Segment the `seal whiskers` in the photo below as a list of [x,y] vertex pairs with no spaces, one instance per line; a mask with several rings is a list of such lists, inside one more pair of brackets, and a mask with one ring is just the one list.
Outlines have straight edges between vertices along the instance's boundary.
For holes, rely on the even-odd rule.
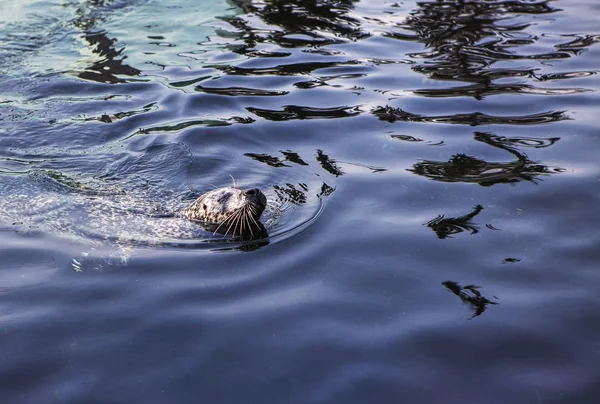
[[[243,217],[248,226],[248,230],[249,229],[252,236],[254,235],[250,221],[248,219],[249,214],[248,214],[250,209],[245,209],[245,212]],[[240,234],[242,230],[240,228]]]
[[[230,222],[230,223],[225,233],[224,232],[224,237],[226,237],[229,232],[233,225],[233,227],[234,233],[233,231],[232,236],[235,236],[235,230],[240,217],[240,216],[244,213],[240,210],[234,212],[226,219],[217,228],[213,234],[217,233],[219,228],[224,224]],[[240,233],[241,235],[241,230]]]
[[202,195],[182,211],[182,216],[191,220],[200,222],[213,228],[215,233],[223,233],[226,238],[230,233],[232,237],[241,236],[245,233],[249,232],[251,236],[255,235],[254,229],[263,227],[259,220],[267,204],[266,196],[257,188],[242,190],[237,187],[237,181],[231,176],[234,187],[223,187],[208,192]]
[[232,179],[233,184],[233,188],[239,189],[239,187],[237,183],[236,182],[235,178],[230,174],[229,175]]

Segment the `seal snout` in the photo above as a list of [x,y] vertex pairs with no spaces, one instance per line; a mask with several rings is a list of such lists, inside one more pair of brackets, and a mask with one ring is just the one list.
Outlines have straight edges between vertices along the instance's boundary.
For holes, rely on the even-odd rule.
[[244,194],[247,200],[256,206],[260,209],[260,214],[262,211],[266,206],[267,202],[265,195],[257,188],[252,188],[245,191],[244,190]]

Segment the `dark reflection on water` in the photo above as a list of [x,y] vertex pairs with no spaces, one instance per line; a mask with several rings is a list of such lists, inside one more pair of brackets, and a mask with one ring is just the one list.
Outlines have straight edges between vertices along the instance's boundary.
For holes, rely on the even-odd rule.
[[93,117],[80,118],[83,121],[92,121],[94,120],[105,123],[112,123],[119,120],[140,114],[146,113],[157,109],[157,103],[151,103],[144,106],[138,110],[129,111],[117,112],[113,114],[103,114],[99,116]]
[[517,116],[493,116],[478,112],[467,114],[458,114],[434,116],[425,116],[401,110],[403,109],[387,106],[374,109],[372,113],[382,120],[390,122],[402,121],[411,122],[442,123],[460,124],[474,126],[497,124],[532,125],[554,122],[564,120],[568,118],[563,111],[547,112],[529,115]]
[[125,79],[119,78],[119,76],[138,76],[141,71],[125,64],[121,54],[124,49],[118,50],[114,49],[115,40],[108,39],[105,32],[85,34],[85,39],[89,44],[93,51],[100,59],[92,65],[87,67],[84,72],[79,73],[79,77],[83,79],[113,84],[126,82]]
[[[491,81],[500,74],[506,77],[527,75],[527,71],[517,70],[507,71],[503,69],[490,74],[490,67],[503,60],[526,59],[554,59],[570,56],[562,52],[555,52],[536,54],[520,53],[514,52],[517,47],[525,48],[536,43],[540,39],[526,32],[531,23],[509,21],[506,16],[517,14],[550,15],[561,11],[550,1],[523,2],[517,1],[434,1],[418,3],[418,9],[408,18],[403,27],[416,33],[413,38],[426,44],[428,51],[415,53],[412,56],[427,60],[413,67],[414,70],[435,79],[476,83],[455,92],[451,96],[468,95],[480,99],[485,96],[504,91]],[[428,91],[417,91],[424,96]],[[508,89],[503,90],[513,92]]]
[[[262,32],[254,29],[242,18],[228,19],[227,21],[237,28],[245,31],[244,40],[247,46],[236,49],[241,53],[246,53],[256,46],[259,42],[274,42],[283,48],[290,47],[318,47],[337,43],[343,39],[356,40],[367,37],[371,34],[362,31],[360,21],[349,15],[357,0],[338,0],[325,2],[308,0],[298,0],[286,1],[276,0],[258,3],[233,0],[248,13],[254,13],[260,16],[261,20],[270,25],[279,27],[281,30]],[[335,34],[334,38],[326,34]]]
[[[126,64],[127,57],[123,55],[124,47],[117,49],[116,43],[118,39],[110,38],[108,33],[103,30],[98,28],[97,25],[102,22],[102,9],[115,1],[110,0],[102,1],[88,0],[75,10],[76,19],[72,22],[74,26],[83,32],[83,38],[88,44],[91,50],[96,56],[96,60],[83,71],[77,74],[81,79],[113,84],[124,83],[133,78],[140,75],[142,71]],[[120,76],[128,76],[128,79],[123,78]]]
[[[0,341],[3,353],[0,369],[1,403],[174,402],[360,403],[596,403],[599,392],[597,356],[600,331],[597,264],[599,184],[597,128],[599,37],[596,1],[441,0],[395,2],[374,0],[208,1],[85,0],[60,3],[27,0],[0,3],[0,175]],[[225,238],[177,216],[182,207],[207,190],[231,184],[231,174],[242,187],[259,187],[268,196],[271,210],[261,217],[261,230],[243,239]]]
[[[263,223],[259,221],[256,224],[252,223],[244,231],[239,234],[235,235],[235,229],[230,226],[214,223],[201,223],[201,226],[206,230],[215,234],[223,234],[224,236],[223,242],[230,243],[242,243],[240,245],[226,249],[233,249],[243,251],[252,251],[269,244],[269,234]],[[225,237],[229,234],[233,235],[230,240],[226,240]]]
[[307,163],[296,153],[288,150],[289,151],[279,151],[285,156],[285,160],[288,161],[301,165],[306,166],[310,165]]
[[273,167],[290,167],[290,165],[284,163],[280,158],[272,156],[266,154],[246,153],[245,152],[245,156],[249,157],[257,161],[264,163]]
[[274,96],[285,95],[289,92],[283,91],[272,91],[239,87],[217,88],[213,88],[205,87],[198,85],[200,86],[196,86],[196,90],[210,94],[219,94],[233,96]]
[[223,69],[226,74],[233,75],[251,76],[274,75],[293,76],[301,74],[307,74],[317,70],[347,65],[351,66],[359,64],[354,61],[346,61],[344,62],[322,62],[296,63],[277,65],[273,66],[256,68],[232,66],[228,66],[224,68],[219,66],[214,66],[217,68]]
[[472,285],[462,286],[459,283],[451,281],[444,281],[442,284],[446,289],[456,295],[463,302],[471,306],[474,312],[472,316],[468,319],[472,319],[484,313],[489,305],[495,305],[498,303],[488,299],[481,294],[479,286]]
[[324,170],[328,172],[337,177],[345,174],[338,166],[335,161],[331,159],[328,155],[324,154],[322,150],[317,150],[317,160],[321,165]]
[[282,111],[277,111],[248,107],[247,110],[263,118],[275,121],[282,121],[296,119],[313,119],[336,118],[342,118],[354,116],[360,113],[359,109],[356,107],[349,107],[347,106],[331,108],[320,108],[301,106],[284,106]]
[[518,150],[515,146],[520,146],[541,148],[550,146],[561,138],[542,139],[526,138],[506,138],[483,132],[475,132],[474,139],[506,151],[515,156],[516,160],[508,162],[489,162],[460,153],[453,156],[446,162],[434,161],[422,161],[413,165],[408,171],[436,180],[446,182],[472,182],[484,186],[489,186],[501,183],[513,183],[521,181],[530,181],[536,183],[545,175],[563,172],[562,168],[552,168],[538,162],[531,161],[526,154]]
[[282,186],[275,186],[274,189],[280,199],[284,201],[290,202],[294,204],[299,205],[306,203],[306,196],[305,192],[309,190],[305,184],[294,185],[289,183]]
[[444,89],[431,89],[415,90],[414,93],[420,95],[430,97],[447,97],[470,96],[480,99],[486,96],[501,94],[521,94],[544,95],[563,95],[581,93],[589,90],[578,88],[541,88],[524,84],[489,84],[483,89],[478,85],[459,87]]
[[436,233],[439,239],[443,239],[462,232],[465,231],[470,231],[472,235],[479,232],[479,227],[471,221],[476,216],[483,210],[483,206],[477,204],[470,213],[454,218],[446,218],[442,214],[425,224]]
[[[245,153],[245,156],[249,157],[252,159],[268,165],[272,167],[292,167],[284,162],[287,161],[308,167],[309,164],[304,161],[297,153],[280,151],[286,157],[283,159],[265,154]],[[316,159],[317,161],[325,171],[337,177],[345,174],[335,161],[321,150],[316,150]],[[366,167],[375,171],[384,171],[384,169],[378,169],[371,167]]]

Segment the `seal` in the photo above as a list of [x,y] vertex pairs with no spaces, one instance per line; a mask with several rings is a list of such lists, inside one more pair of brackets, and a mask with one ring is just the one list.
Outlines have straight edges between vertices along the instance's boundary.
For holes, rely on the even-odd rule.
[[264,194],[257,188],[243,190],[235,186],[229,187],[217,188],[202,195],[180,212],[182,216],[190,220],[199,222],[217,233],[224,233],[225,237],[231,231],[232,236],[241,235],[249,233],[254,235],[254,229],[265,230],[259,220],[268,203]]

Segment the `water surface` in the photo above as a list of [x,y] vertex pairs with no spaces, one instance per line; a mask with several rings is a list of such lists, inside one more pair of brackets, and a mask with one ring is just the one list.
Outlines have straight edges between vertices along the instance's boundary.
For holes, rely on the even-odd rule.
[[[0,398],[6,403],[251,402],[321,403],[404,402],[445,403],[595,403],[598,397],[600,317],[597,233],[600,174],[597,137],[599,6],[593,1],[250,1],[212,2],[135,0],[73,1],[6,0],[0,4],[0,338]],[[145,212],[175,212],[202,192],[231,183],[230,174],[245,187],[259,187],[286,206],[282,216],[268,226],[270,239],[248,245],[196,238],[165,237],[163,220]],[[95,221],[107,210],[121,221]],[[171,218],[168,227],[190,225]]]

